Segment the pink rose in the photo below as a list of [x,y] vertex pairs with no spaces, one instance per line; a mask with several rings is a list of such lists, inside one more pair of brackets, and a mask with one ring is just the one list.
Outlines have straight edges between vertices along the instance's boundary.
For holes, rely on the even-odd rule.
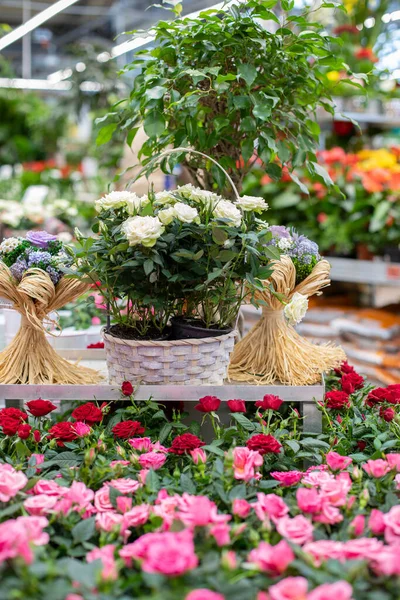
[[118,479],[110,480],[109,485],[118,490],[122,494],[131,494],[137,491],[140,487],[140,483],[134,479],[128,478],[122,478]]
[[346,468],[352,463],[352,459],[349,457],[342,456],[336,452],[331,451],[326,454],[326,461],[331,470],[336,471],[340,471]]
[[10,559],[21,557],[26,564],[32,564],[34,557],[33,551],[31,545],[38,546],[46,545],[49,541],[49,535],[42,530],[48,525],[48,521],[45,517],[29,516],[25,516],[7,520],[0,524],[0,564]]
[[384,515],[380,510],[376,509],[372,509],[370,515],[369,521],[368,522],[368,526],[371,531],[374,535],[380,535],[384,533],[386,525],[385,526]]
[[399,490],[400,490],[400,474],[396,475],[394,480],[396,485],[396,489]]
[[78,421],[74,423],[74,429],[76,434],[80,437],[84,437],[90,434],[91,432],[91,427],[85,423],[81,421]]
[[198,559],[194,551],[193,533],[188,530],[184,530],[177,533],[172,532],[152,533],[148,533],[142,536],[132,543],[127,545],[121,549],[119,553],[129,567],[132,559],[142,560],[141,565],[143,571],[151,573],[160,573],[166,576],[175,577],[182,575],[184,573],[197,567],[198,563]]
[[400,505],[396,505],[391,508],[383,517],[384,522],[386,527],[385,530],[385,541],[389,544],[400,544]]
[[329,559],[339,560],[344,557],[343,543],[331,540],[318,540],[320,541],[310,542],[303,546],[302,550],[307,554],[313,557],[315,566],[319,567],[323,562]]
[[314,521],[332,525],[340,522],[343,520],[343,516],[338,508],[330,504],[329,501],[323,501],[321,506],[321,510],[320,514],[314,516]]
[[353,540],[349,540],[343,543],[343,560],[374,559],[381,552],[384,547],[383,543],[375,538],[367,538],[358,538]]
[[318,492],[315,488],[298,488],[296,493],[296,497],[297,501],[299,507],[302,512],[311,513],[311,514],[319,512],[321,508],[321,499]]
[[308,596],[307,595],[307,600],[352,600],[352,586],[348,582],[344,581],[338,581],[334,583],[327,583],[319,586],[310,592]]
[[152,443],[150,438],[146,437],[143,438],[132,438],[128,440],[128,442],[131,446],[133,448],[139,451],[149,452],[152,448]]
[[400,472],[400,453],[392,453],[386,455],[386,459],[391,469],[395,469]]
[[238,563],[236,552],[232,550],[228,550],[223,554],[222,559],[222,563],[227,569],[232,570],[236,570]]
[[302,577],[287,577],[276,584],[269,587],[269,600],[306,600],[307,594],[308,584],[306,579]]
[[185,598],[185,600],[225,600],[223,595],[204,588],[200,588],[202,589],[197,589],[190,592]]
[[351,522],[349,526],[350,530],[353,532],[354,536],[359,537],[363,534],[365,527],[365,516],[363,515],[357,515]]
[[202,448],[196,448],[193,450],[189,451],[190,454],[194,463],[194,464],[198,465],[199,464],[205,464],[207,459],[207,456],[205,452]]
[[142,504],[133,507],[129,511],[124,514],[123,525],[123,530],[126,530],[131,527],[138,527],[144,525],[148,520],[150,513],[150,506],[147,504]]
[[251,551],[248,557],[248,561],[255,564],[259,569],[268,573],[269,575],[276,576],[283,574],[292,561],[296,558],[291,548],[284,539],[277,544],[272,546],[266,542],[261,542],[257,548]]
[[210,535],[214,538],[218,546],[224,546],[230,544],[230,526],[225,523],[218,523],[211,526],[209,530]]
[[240,480],[249,481],[254,478],[259,479],[261,476],[255,472],[255,467],[260,467],[263,463],[263,458],[258,451],[249,450],[247,447],[236,447],[233,451],[233,460],[234,478]]
[[370,459],[363,466],[363,468],[369,476],[377,478],[381,478],[391,471],[391,467],[387,461],[382,459],[378,459],[374,460]]
[[126,460],[115,460],[110,462],[110,466],[111,468],[115,468],[119,466],[119,465],[123,466],[127,466],[131,464],[130,461]]
[[289,487],[295,485],[300,482],[304,474],[303,472],[299,471],[290,471],[286,472],[271,472],[270,475],[276,480],[280,481],[282,487]]
[[102,571],[101,575],[103,580],[115,581],[117,579],[118,575],[116,562],[114,556],[115,546],[111,544],[99,548],[95,548],[86,555],[86,559],[88,563],[90,563],[96,560],[100,560],[102,564]]
[[352,482],[348,473],[342,473],[335,478],[322,483],[320,487],[320,496],[323,502],[328,502],[334,506],[344,506],[347,501],[347,495],[352,486]]
[[190,527],[201,526],[217,523],[222,523],[231,519],[230,515],[219,515],[216,504],[206,496],[197,496],[184,493],[181,497],[177,497],[179,511],[175,517],[182,521],[185,525]]
[[61,486],[54,481],[42,479],[37,482],[33,488],[33,492],[36,494],[43,494],[49,496],[54,496],[58,497],[63,495],[67,492],[67,488]]
[[77,505],[79,509],[83,509],[87,507],[93,500],[95,495],[93,490],[89,489],[83,482],[73,481],[70,488],[66,490],[65,497],[66,499],[70,500],[73,504]]
[[8,502],[12,498],[16,496],[20,490],[24,488],[28,482],[28,480],[24,473],[17,471],[9,464],[4,463],[0,465],[0,502]]
[[30,515],[35,516],[43,516],[50,512],[56,504],[58,499],[54,496],[48,496],[44,494],[38,494],[40,495],[32,496],[28,497],[24,502],[24,508]]
[[73,504],[71,500],[65,497],[61,497],[58,499],[56,499],[56,503],[52,511],[54,514],[58,515],[63,514],[61,515],[66,515],[72,510],[72,506]]
[[312,486],[313,487],[319,487],[323,484],[325,484],[329,481],[334,480],[334,476],[330,473],[322,469],[316,469],[314,470],[309,470],[304,476],[302,480],[303,484]]
[[233,500],[232,513],[242,518],[246,518],[250,512],[251,508],[251,505],[245,499],[241,499],[237,498]]
[[390,577],[400,575],[399,549],[398,545],[391,545],[389,546],[384,546],[380,552],[374,558],[370,563],[370,566],[376,574]]
[[313,526],[303,515],[298,515],[293,518],[286,516],[281,518],[278,522],[276,527],[281,536],[296,544],[302,545],[312,540]]
[[124,515],[118,513],[114,511],[108,511],[102,512],[96,514],[95,520],[97,529],[104,531],[109,532],[113,531],[116,527],[121,525],[123,522]]
[[266,516],[269,517],[275,521],[280,518],[288,514],[289,508],[282,498],[274,493],[266,495],[263,493],[257,493],[257,502],[251,505],[254,509],[258,517],[261,521],[265,520]]
[[94,497],[94,503],[95,507],[98,512],[112,511],[115,509],[111,503],[109,495],[109,489],[108,485],[103,484],[101,488],[95,492]]
[[70,593],[65,598],[65,600],[84,600],[84,599],[80,594]]
[[120,513],[124,514],[132,508],[132,498],[130,497],[122,496],[118,496],[116,499],[117,509]]
[[145,485],[147,476],[149,474],[150,470],[148,469],[141,469],[138,474],[138,481],[143,485]]
[[162,467],[167,459],[167,455],[160,453],[153,452],[149,452],[143,454],[139,456],[138,462],[143,468],[156,470]]

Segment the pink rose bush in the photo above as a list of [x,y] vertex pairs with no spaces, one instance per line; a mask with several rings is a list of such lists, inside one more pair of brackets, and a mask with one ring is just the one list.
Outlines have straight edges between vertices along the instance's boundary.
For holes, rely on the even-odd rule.
[[[173,420],[152,402],[133,404],[129,399],[124,410],[112,404],[89,403],[64,415],[51,412],[39,418],[18,409],[0,409],[0,599],[114,600],[159,598],[173,600],[376,600],[382,592],[384,600],[397,600],[400,581],[400,445],[398,437],[398,388],[371,390],[359,376],[351,376],[351,367],[347,364],[328,380],[332,394],[320,409],[325,415],[323,434],[311,437],[302,432],[299,415],[276,396],[267,395],[256,404],[235,399],[225,406],[229,426],[224,427],[218,416],[225,404],[213,395],[202,398],[197,408],[215,427],[215,439],[203,439],[202,430],[174,414]],[[379,413],[390,405],[397,415],[388,423]],[[21,425],[27,425],[27,438],[17,434]],[[350,438],[355,428],[358,438]],[[358,419],[356,429],[351,419]]]

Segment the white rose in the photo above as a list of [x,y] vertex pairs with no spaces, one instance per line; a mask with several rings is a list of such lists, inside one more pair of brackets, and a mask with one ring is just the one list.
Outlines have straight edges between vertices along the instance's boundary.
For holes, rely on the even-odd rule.
[[292,297],[291,301],[286,305],[283,312],[286,319],[289,324],[293,326],[301,322],[305,315],[307,311],[308,307],[308,298],[300,293],[296,292]]
[[213,212],[214,216],[218,218],[222,218],[230,220],[236,227],[240,226],[242,218],[242,214],[238,208],[231,202],[227,200],[220,200],[215,207]]
[[197,189],[191,183],[180,186],[179,186],[177,190],[180,194],[187,198],[191,198],[193,191]]
[[159,220],[165,225],[169,225],[173,220],[176,216],[175,212],[174,207],[169,207],[171,208],[164,209],[159,212],[158,215]]
[[132,216],[141,210],[142,207],[149,203],[148,195],[146,195],[139,197],[135,194],[131,193],[129,198],[127,199],[126,203],[128,214]]
[[280,250],[284,251],[288,249],[292,246],[293,241],[292,238],[282,238],[278,241],[277,245]]
[[128,205],[129,200],[132,202],[138,197],[134,194],[128,191],[113,191],[101,198],[95,201],[95,207],[97,212],[100,212],[104,210],[115,209],[124,207]]
[[176,217],[182,222],[187,223],[191,223],[198,218],[198,212],[196,209],[189,206],[182,202],[178,202],[173,206],[175,213]]
[[129,242],[130,246],[140,245],[140,244],[146,247],[150,247],[154,246],[157,240],[162,234],[164,231],[163,225],[158,217],[144,216],[146,217],[136,216],[127,219],[122,226],[122,230]]
[[236,204],[241,207],[245,211],[252,211],[260,213],[268,209],[268,205],[263,198],[245,195],[238,200]]
[[197,188],[193,188],[190,195],[190,199],[196,202],[199,202],[203,204],[208,208],[214,208],[216,204],[221,198],[215,193]]
[[173,195],[168,191],[163,191],[155,194],[155,203],[163,205],[164,204],[172,204],[176,201]]

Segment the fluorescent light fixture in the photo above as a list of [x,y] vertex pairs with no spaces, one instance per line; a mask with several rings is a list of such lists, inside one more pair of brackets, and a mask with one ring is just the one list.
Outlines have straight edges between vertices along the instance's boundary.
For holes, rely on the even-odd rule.
[[28,33],[35,29],[48,20],[74,3],[78,2],[78,0],[60,0],[39,13],[35,16],[27,21],[22,25],[0,39],[0,51],[24,36]]
[[[113,47],[111,51],[111,58],[115,58],[124,54],[132,50],[142,47],[151,42],[155,40],[154,36],[146,36],[144,37],[138,37],[132,40],[126,41],[118,45]],[[236,4],[240,4],[242,0],[236,0],[228,4],[225,2],[221,2],[212,6],[190,13],[186,15],[181,15],[182,18],[196,18],[203,12],[210,10],[223,10],[230,7],[229,5]],[[99,55],[98,60],[102,61],[99,57],[103,55]]]
[[0,87],[5,88],[25,89],[36,90],[43,90],[66,91],[70,90],[72,83],[65,81],[52,82],[47,79],[33,79],[11,78],[0,78]]

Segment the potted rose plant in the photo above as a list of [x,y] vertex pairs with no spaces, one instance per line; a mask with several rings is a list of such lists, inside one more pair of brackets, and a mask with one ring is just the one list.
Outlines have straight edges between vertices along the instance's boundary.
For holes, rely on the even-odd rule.
[[[104,334],[111,383],[140,378],[148,383],[179,382],[222,382],[235,335],[232,329],[244,297],[263,289],[262,283],[271,273],[269,258],[280,254],[264,250],[271,234],[257,215],[268,207],[263,199],[246,196],[233,203],[215,194],[186,184],[175,190],[140,196],[128,191],[113,191],[96,202],[98,217],[93,227],[96,237],[84,238],[78,233],[80,248],[76,255],[80,274],[87,276],[100,287],[110,309],[111,325]],[[190,333],[179,328],[182,319],[189,320],[185,325],[196,325]]]

